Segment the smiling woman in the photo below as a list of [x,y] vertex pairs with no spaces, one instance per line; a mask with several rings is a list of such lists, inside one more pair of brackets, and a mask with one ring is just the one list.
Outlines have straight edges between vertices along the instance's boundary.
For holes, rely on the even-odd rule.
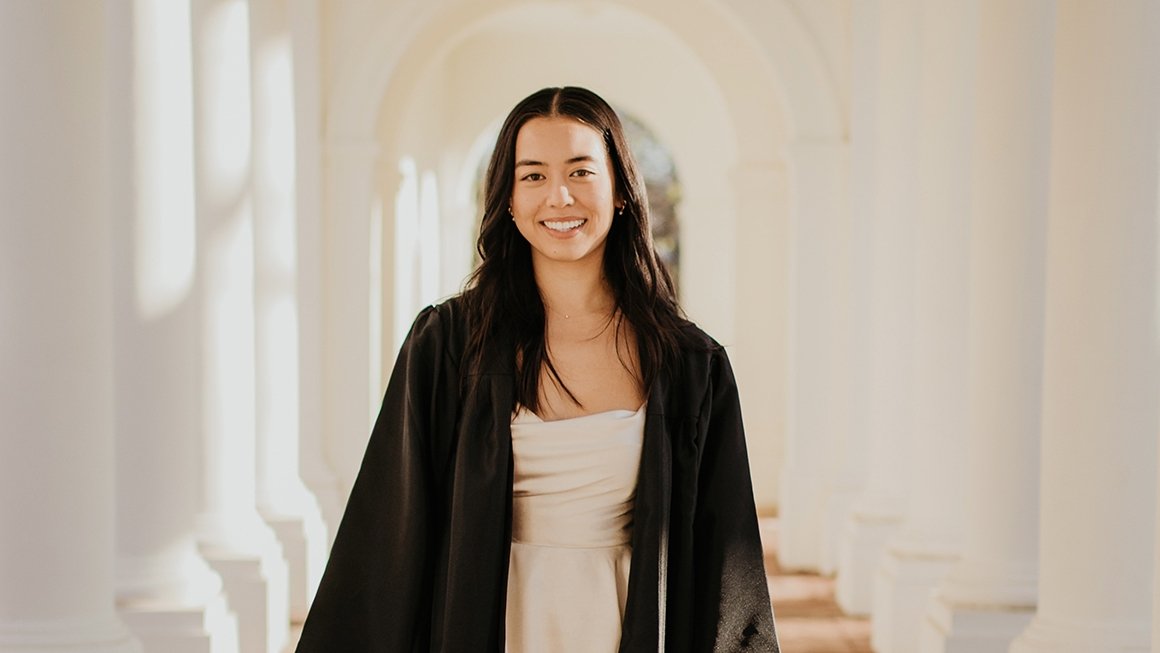
[[[671,151],[643,121],[621,108],[613,107],[623,126],[626,140],[635,158],[646,188],[650,227],[654,249],[672,280],[677,296],[681,297],[680,268],[680,228],[679,217],[683,193],[682,186]],[[482,153],[468,158],[478,161],[473,170],[470,195],[475,198],[475,204],[480,207],[484,202],[483,193],[488,159]],[[498,122],[488,129],[486,134],[479,137],[478,147],[489,152],[494,146],[499,126]],[[478,266],[481,261],[476,250],[471,262],[472,267]],[[409,322],[398,331],[400,342],[407,330]],[[474,230],[478,233],[480,215],[476,215]]]
[[725,350],[681,314],[671,279],[654,249],[645,187],[617,115],[601,98],[583,88],[546,88],[517,103],[502,127],[488,167],[478,249],[481,261],[463,294],[420,312],[399,355],[321,585],[303,630],[299,651],[619,651],[777,651],[735,380]]
[[518,229],[531,246],[533,265],[542,266],[551,261],[556,263],[591,261],[599,268],[615,208],[624,209],[615,196],[612,171],[601,135],[586,125],[570,118],[536,118],[527,122],[520,131],[516,143],[515,181],[510,210]]

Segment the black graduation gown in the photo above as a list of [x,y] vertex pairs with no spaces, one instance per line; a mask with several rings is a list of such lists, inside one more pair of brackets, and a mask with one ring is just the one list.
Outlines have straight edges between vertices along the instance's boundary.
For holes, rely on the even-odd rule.
[[[510,425],[514,403],[511,347],[497,347],[469,396],[461,399],[460,358],[467,335],[462,297],[422,310],[400,351],[322,579],[302,631],[297,653],[426,652],[503,653],[511,522],[512,463]],[[635,504],[630,575],[620,651],[675,653],[742,651],[778,652],[767,587],[735,379],[724,349],[691,324],[691,333],[703,346],[685,349],[679,377],[654,383],[648,395],[644,440]]]

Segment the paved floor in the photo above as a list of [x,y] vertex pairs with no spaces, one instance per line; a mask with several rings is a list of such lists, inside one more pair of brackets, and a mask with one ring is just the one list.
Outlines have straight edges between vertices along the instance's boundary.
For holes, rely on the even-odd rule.
[[[778,565],[776,556],[777,538],[777,519],[765,518],[761,523],[763,541],[766,551],[766,567],[769,574],[769,584],[782,653],[870,653],[870,628],[868,619],[848,617],[841,612],[834,599],[834,581],[817,575],[786,573]],[[296,625],[287,652],[292,651],[297,640],[298,630]]]
[[869,619],[855,618],[843,614],[834,599],[834,580],[815,575],[788,573],[781,569],[776,559],[777,539],[777,519],[763,519],[761,525],[763,543],[766,550],[766,568],[769,575],[769,586],[782,653],[871,653]]

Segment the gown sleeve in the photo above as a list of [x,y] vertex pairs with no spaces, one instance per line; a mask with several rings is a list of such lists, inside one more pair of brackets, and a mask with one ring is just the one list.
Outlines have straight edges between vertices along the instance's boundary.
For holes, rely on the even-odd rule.
[[706,626],[697,630],[695,651],[775,653],[779,651],[767,583],[737,387],[730,363],[723,348],[713,354],[710,385],[701,414],[709,416],[705,428],[698,479],[697,501],[694,516],[695,580],[698,623]]
[[426,651],[428,647],[433,559],[438,544],[434,512],[438,506],[430,445],[446,346],[437,309],[430,306],[418,315],[399,353],[322,578],[296,649],[298,653],[342,652],[346,653]]

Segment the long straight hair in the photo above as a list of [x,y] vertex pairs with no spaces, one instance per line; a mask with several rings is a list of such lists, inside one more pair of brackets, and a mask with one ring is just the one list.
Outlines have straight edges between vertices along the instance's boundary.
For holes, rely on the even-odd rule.
[[677,302],[672,280],[653,247],[645,187],[616,112],[597,94],[579,87],[544,88],[518,103],[504,121],[487,169],[484,190],[484,208],[477,248],[481,262],[468,280],[467,300],[469,331],[464,359],[469,372],[479,373],[490,344],[503,341],[514,345],[516,381],[515,402],[534,412],[540,407],[540,378],[544,370],[572,401],[580,403],[565,386],[556,372],[546,345],[546,323],[543,299],[534,279],[530,245],[518,230],[509,213],[515,177],[515,145],[520,128],[532,118],[571,117],[601,134],[613,169],[614,188],[624,207],[612,221],[603,256],[603,270],[614,297],[615,309],[636,333],[641,390],[646,393],[661,370],[673,370],[678,362],[678,352],[685,338],[683,326],[687,324]]

